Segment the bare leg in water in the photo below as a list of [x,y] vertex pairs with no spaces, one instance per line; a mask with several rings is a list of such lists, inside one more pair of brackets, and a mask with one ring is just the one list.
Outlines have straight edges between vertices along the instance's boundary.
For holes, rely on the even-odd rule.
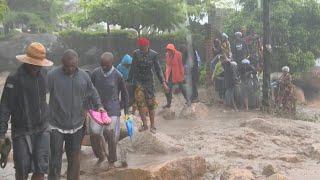
[[140,116],[143,124],[142,127],[138,130],[141,132],[147,130],[148,128],[147,122],[146,115],[143,111],[139,110]]
[[153,110],[149,110],[150,124],[150,130],[152,133],[156,133],[155,122],[155,111]]
[[249,110],[248,105],[248,97],[244,97],[244,107],[245,111],[248,111]]

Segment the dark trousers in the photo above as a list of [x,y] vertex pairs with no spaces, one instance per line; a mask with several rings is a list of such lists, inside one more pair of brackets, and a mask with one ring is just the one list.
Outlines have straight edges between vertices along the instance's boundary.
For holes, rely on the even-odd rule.
[[191,101],[195,101],[198,100],[198,89],[199,73],[197,72],[193,72],[192,75],[192,90],[191,99],[190,97]]
[[67,180],[78,180],[80,175],[80,158],[81,142],[84,135],[84,129],[82,129],[73,134],[63,134],[56,130],[52,130],[51,134],[50,135],[50,145],[51,153],[49,165],[49,174],[48,179],[51,180],[60,180],[62,161],[63,149],[63,145],[65,142],[65,149],[68,163],[67,172]]
[[[169,92],[167,93],[165,93],[167,101],[167,105],[170,106],[171,106],[173,94],[173,86],[175,85],[172,81],[172,77],[170,77],[169,80],[168,84],[169,90]],[[182,83],[179,83],[177,84],[183,95],[186,101],[189,102],[189,99],[187,95],[187,91],[185,86],[184,83],[180,82]]]
[[24,136],[18,137],[13,139],[13,155],[14,165],[16,172],[16,179],[18,180],[23,179],[27,179],[29,173],[42,174],[47,174],[49,165],[49,155],[50,151],[49,147],[50,141],[50,136],[49,132],[43,132],[28,136]]

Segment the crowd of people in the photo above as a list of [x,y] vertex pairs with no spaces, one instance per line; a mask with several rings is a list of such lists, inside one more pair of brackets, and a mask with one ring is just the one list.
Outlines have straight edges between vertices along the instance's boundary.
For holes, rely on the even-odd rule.
[[[165,65],[165,72],[162,67],[159,54],[150,48],[150,40],[141,37],[137,42],[139,48],[130,55],[125,55],[117,67],[113,65],[115,61],[112,52],[106,52],[101,55],[100,66],[92,72],[81,69],[78,65],[79,58],[77,52],[71,49],[65,51],[61,59],[61,65],[50,69],[54,63],[46,58],[46,49],[42,44],[35,42],[30,44],[26,49],[26,54],[15,56],[22,63],[16,72],[9,75],[4,86],[0,107],[0,151],[5,145],[5,136],[8,129],[8,122],[11,121],[13,157],[17,180],[23,180],[28,179],[29,173],[33,174],[31,179],[36,180],[44,179],[47,173],[49,180],[55,180],[61,178],[62,156],[65,151],[68,165],[66,174],[68,180],[77,180],[80,176],[80,158],[81,146],[85,133],[89,133],[93,152],[98,159],[97,166],[105,165],[109,168],[126,167],[127,165],[125,152],[118,153],[118,142],[120,138],[120,116],[123,115],[127,118],[130,113],[139,112],[142,124],[138,132],[149,131],[156,134],[155,113],[157,106],[154,76],[156,76],[163,87],[167,100],[163,108],[171,108],[173,88],[177,84],[185,99],[187,107],[198,101],[197,82],[198,84],[200,59],[197,50],[190,55],[187,46],[181,46],[181,52],[172,44],[168,44],[166,48]],[[89,112],[94,112],[107,115],[110,120],[108,124],[101,123]],[[191,83],[186,83],[187,74],[191,75]]]
[[[237,32],[234,34],[235,38],[231,44],[229,41],[229,36],[224,32],[221,39],[215,39],[213,45],[213,58],[211,62],[211,71],[213,84],[220,103],[225,105],[230,108],[237,110],[241,109],[247,111],[250,109],[255,109],[260,107],[261,85],[259,76],[262,72],[263,58],[263,47],[261,43],[261,39],[253,31],[249,31],[245,37],[242,32]],[[277,80],[277,87],[274,91],[274,101],[278,109],[280,109],[287,113],[293,113],[295,109],[294,87],[290,73],[289,67],[286,66],[282,68],[283,74],[279,80]]]
[[214,57],[211,63],[212,80],[213,80],[215,89],[219,96],[220,102],[225,104],[228,107],[232,108],[236,110],[240,109],[249,110],[249,108],[259,108],[259,90],[258,71],[258,67],[252,65],[252,62],[259,62],[260,59],[253,58],[249,55],[252,55],[248,49],[248,44],[245,42],[241,32],[235,32],[235,39],[233,44],[230,43],[228,35],[224,33],[222,35],[222,39],[215,39],[213,47]]
[[[26,49],[26,54],[15,56],[23,64],[7,78],[1,99],[0,110],[0,151],[5,145],[5,135],[8,129],[8,123],[11,119],[13,157],[17,180],[26,180],[30,172],[33,180],[42,180],[48,173],[48,180],[61,179],[62,154],[65,152],[67,157],[67,180],[78,180],[80,176],[80,154],[82,141],[85,133],[90,134],[92,150],[98,159],[97,166],[107,164],[108,168],[127,167],[126,152],[118,152],[118,142],[120,138],[120,120],[121,114],[125,117],[138,111],[142,122],[138,130],[142,132],[148,130],[152,133],[156,133],[155,112],[157,106],[154,76],[158,79],[165,93],[166,101],[163,108],[171,108],[175,86],[181,92],[186,102],[186,106],[199,102],[197,85],[199,80],[199,72],[201,64],[201,60],[197,51],[182,44],[178,49],[174,44],[168,44],[166,48],[165,61],[160,61],[160,54],[150,48],[150,40],[141,37],[137,42],[139,48],[132,53],[124,56],[118,66],[114,66],[115,58],[111,52],[106,52],[101,55],[100,66],[91,72],[81,69],[78,65],[79,58],[77,52],[71,49],[65,51],[61,59],[61,65],[51,69],[47,69],[54,63],[46,58],[46,48],[40,43],[31,43]],[[259,57],[260,50],[250,50],[250,41],[243,38],[241,32],[236,32],[234,43],[230,43],[227,34],[223,33],[221,39],[214,40],[214,57],[211,62],[212,79],[214,83],[215,90],[219,96],[220,102],[231,108],[248,110],[259,107],[260,90],[258,76],[259,69],[261,65]],[[289,72],[289,67],[284,67],[282,76],[279,82],[277,101],[283,109],[290,111],[292,106],[293,92],[292,78]],[[106,124],[96,121],[89,112],[93,111],[107,115],[111,121]],[[164,62],[165,70],[161,67]],[[47,97],[48,93],[50,97],[48,102]]]

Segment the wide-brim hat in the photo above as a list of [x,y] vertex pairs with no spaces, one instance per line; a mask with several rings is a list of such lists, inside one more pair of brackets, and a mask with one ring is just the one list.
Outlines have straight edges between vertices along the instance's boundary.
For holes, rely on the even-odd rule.
[[46,58],[46,50],[44,46],[40,43],[36,42],[32,43],[26,48],[26,54],[22,55],[17,55],[16,58],[19,61],[23,63],[35,65],[37,66],[48,67],[53,65],[53,62],[47,59]]

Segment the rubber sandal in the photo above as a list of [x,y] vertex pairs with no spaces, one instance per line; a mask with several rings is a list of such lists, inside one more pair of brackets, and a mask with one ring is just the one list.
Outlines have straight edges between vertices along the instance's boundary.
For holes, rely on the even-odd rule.
[[144,125],[146,126],[142,125],[139,129],[138,131],[141,132],[148,130],[148,126]]
[[155,127],[151,127],[150,130],[150,131],[152,134],[156,134],[156,128]]

